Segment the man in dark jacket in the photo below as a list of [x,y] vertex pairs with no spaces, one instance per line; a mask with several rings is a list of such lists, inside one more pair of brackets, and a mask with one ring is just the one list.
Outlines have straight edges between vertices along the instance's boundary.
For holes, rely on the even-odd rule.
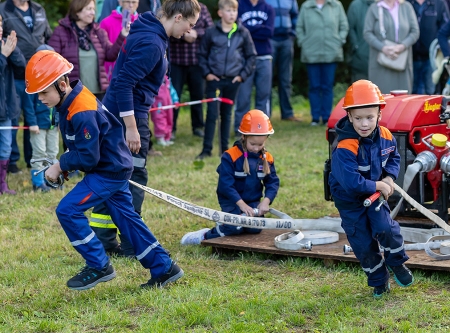
[[[23,54],[27,63],[33,55],[38,47],[43,44],[46,44],[52,33],[46,15],[45,9],[37,3],[30,0],[8,0],[0,5],[0,13],[3,18],[3,22],[4,36],[8,36],[14,30],[17,35],[17,45]],[[34,125],[28,123],[29,116],[35,113],[33,101],[30,95],[25,94],[24,69],[16,69],[14,72],[15,84],[17,93],[20,99],[21,108],[24,113],[25,126]],[[17,130],[12,130],[12,151],[8,168],[8,172],[16,173],[20,171],[16,164],[20,157],[20,153],[16,141]],[[28,130],[24,130],[24,158],[28,166],[32,155],[32,151],[30,141],[30,134]],[[19,125],[19,117],[12,119],[12,125],[15,126]]]
[[413,69],[414,77],[412,93],[415,94],[433,94],[435,90],[435,86],[432,81],[432,70],[429,57],[429,50],[431,42],[436,38],[439,30],[449,19],[449,10],[444,0],[408,0],[413,6],[419,23],[420,35],[419,39],[413,46]]

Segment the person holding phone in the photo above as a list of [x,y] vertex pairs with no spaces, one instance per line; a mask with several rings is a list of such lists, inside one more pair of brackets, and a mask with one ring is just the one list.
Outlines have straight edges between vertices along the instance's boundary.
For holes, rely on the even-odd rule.
[[[127,26],[131,23],[135,21],[138,17],[137,9],[139,4],[139,0],[118,0],[119,6],[108,16],[100,22],[100,28],[104,29],[107,33],[110,42],[114,44],[120,35],[122,29]],[[115,61],[105,61],[104,67],[109,81],[111,80],[112,72],[114,67]]]
[[68,15],[60,21],[48,43],[58,53],[67,59],[74,65],[74,69],[69,75],[69,81],[81,79],[84,85],[101,100],[109,84],[107,73],[104,66],[105,61],[114,61],[117,57],[124,39],[128,36],[129,30],[129,26],[120,29],[120,32],[113,44],[109,39],[107,32],[94,22],[95,16],[95,0],[71,0],[69,7]]

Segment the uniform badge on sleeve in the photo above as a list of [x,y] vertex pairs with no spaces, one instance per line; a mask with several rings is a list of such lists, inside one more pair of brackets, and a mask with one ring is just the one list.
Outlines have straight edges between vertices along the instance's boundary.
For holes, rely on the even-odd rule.
[[91,136],[88,129],[87,128],[83,128],[85,129],[83,130],[85,139],[89,140],[90,138],[91,140]]

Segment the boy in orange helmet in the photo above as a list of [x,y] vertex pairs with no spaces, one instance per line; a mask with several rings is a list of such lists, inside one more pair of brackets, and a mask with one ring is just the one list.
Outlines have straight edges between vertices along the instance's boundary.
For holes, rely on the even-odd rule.
[[38,51],[30,60],[26,68],[25,78],[26,84],[26,92],[30,94],[37,93],[40,101],[48,107],[56,106],[59,113],[61,135],[68,149],[60,158],[59,162],[52,165],[45,171],[45,176],[48,181],[55,182],[63,171],[78,170],[85,172],[85,176],[61,201],[56,209],[56,213],[61,224],[72,245],[86,260],[86,266],[66,283],[70,289],[81,290],[90,289],[100,282],[105,282],[114,278],[116,274],[100,241],[92,230],[84,213],[90,208],[104,202],[122,234],[131,241],[137,258],[145,268],[150,269],[151,279],[140,287],[161,287],[182,277],[183,271],[168,255],[134,209],[128,181],[133,169],[131,153],[125,141],[121,124],[96,98],[80,81],[74,81],[69,85],[67,74],[73,69],[73,65],[57,53],[52,51]]
[[[263,215],[269,211],[269,206],[276,197],[279,187],[279,179],[276,173],[273,156],[265,148],[265,143],[270,134],[274,133],[269,117],[259,110],[251,110],[245,114],[240,124],[239,131],[242,135],[241,139],[235,142],[233,147],[223,153],[220,164],[217,169],[219,176],[217,191],[218,199],[222,211],[238,215],[242,214],[248,216]],[[207,228],[185,234],[180,243],[184,245],[193,244],[200,244],[202,240],[246,233],[260,233],[261,229],[241,227],[223,224],[219,224],[211,230]],[[259,210],[257,215],[254,209]]]
[[[396,140],[388,129],[378,124],[381,117],[381,110],[386,103],[377,86],[368,80],[359,80],[352,84],[347,90],[344,100],[343,108],[347,110],[347,116],[339,120],[336,125],[337,139],[337,145],[332,154],[331,171],[329,182],[333,199],[342,219],[342,227],[355,254],[368,278],[368,285],[374,287],[373,296],[379,298],[390,291],[389,276],[388,268],[393,272],[395,281],[402,287],[406,287],[412,284],[414,280],[411,272],[404,264],[409,258],[405,253],[403,240],[398,222],[392,220],[387,200],[394,190],[394,181],[398,176],[400,161],[400,156],[397,150]],[[375,211],[376,204],[365,208],[362,201],[379,190],[386,200],[379,211]],[[380,247],[383,251],[384,258],[380,252]]]

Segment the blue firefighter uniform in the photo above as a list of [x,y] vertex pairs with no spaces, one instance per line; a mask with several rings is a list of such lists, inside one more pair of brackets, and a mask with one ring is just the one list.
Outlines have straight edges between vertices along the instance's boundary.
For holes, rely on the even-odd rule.
[[[370,137],[364,137],[359,136],[346,116],[336,124],[337,139],[338,143],[332,154],[332,163],[329,183],[333,199],[342,219],[342,227],[345,231],[349,242],[364,271],[368,277],[368,285],[374,287],[382,285],[388,281],[389,275],[386,265],[391,266],[399,266],[409,259],[404,250],[403,240],[398,223],[391,219],[389,206],[385,202],[379,211],[374,211],[377,204],[373,204],[369,207],[364,207],[362,202],[376,191],[376,182],[387,176],[392,177],[394,181],[399,173],[400,156],[397,150],[396,140],[388,129],[378,125]],[[384,259],[380,252],[378,247],[384,248]]]
[[[239,215],[242,213],[236,202],[241,199],[252,208],[256,208],[259,204],[264,192],[264,197],[270,198],[270,204],[275,200],[279,187],[279,179],[276,173],[273,156],[267,152],[265,154],[270,167],[270,174],[265,175],[263,171],[263,158],[262,153],[257,153],[248,152],[248,159],[250,174],[244,173],[244,153],[242,147],[241,142],[237,141],[232,148],[225,151],[221,158],[221,162],[217,169],[219,176],[217,191],[218,199],[222,211]],[[231,235],[235,235],[243,233],[259,233],[262,229],[237,227],[230,225],[220,224],[206,233],[205,239],[209,239]]]
[[87,265],[100,270],[107,264],[109,260],[101,243],[89,226],[89,222],[84,214],[86,210],[104,201],[121,232],[132,242],[137,258],[145,268],[149,268],[153,278],[157,278],[167,272],[170,268],[172,261],[154,236],[133,208],[131,195],[128,184],[133,168],[132,157],[123,136],[123,129],[119,122],[79,81],[70,83],[73,89],[58,110],[59,114],[61,136],[69,150],[60,156],[60,166],[63,171],[80,170],[85,172],[85,177],[61,201],[56,210],[58,218],[71,243],[86,261]]

